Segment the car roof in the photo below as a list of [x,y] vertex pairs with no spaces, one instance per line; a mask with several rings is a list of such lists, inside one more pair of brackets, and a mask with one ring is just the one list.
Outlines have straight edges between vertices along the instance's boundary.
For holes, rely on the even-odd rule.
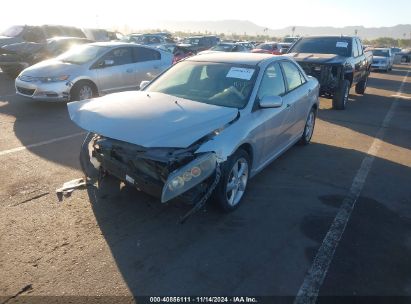
[[334,39],[343,38],[358,38],[360,37],[353,36],[337,35],[320,35],[316,36],[311,36],[299,37],[303,39],[308,38],[336,38]]
[[[126,46],[136,46],[136,44],[132,44],[127,42],[115,41],[112,41],[108,42],[95,42],[90,44],[93,45],[105,47],[109,47]],[[145,45],[140,45],[143,46]]]
[[375,48],[370,49],[372,50],[389,50],[392,48],[382,47],[379,47]]
[[51,42],[52,41],[56,41],[71,40],[86,41],[91,41],[89,42],[93,41],[86,38],[77,37],[61,36],[57,36],[59,37],[48,38],[47,41]]
[[277,57],[278,59],[287,58],[282,56],[275,56],[270,54],[248,53],[241,53],[221,52],[216,53],[210,53],[193,56],[186,59],[187,61],[204,62],[213,62],[226,63],[241,64],[255,66],[262,62],[266,60],[272,59]]

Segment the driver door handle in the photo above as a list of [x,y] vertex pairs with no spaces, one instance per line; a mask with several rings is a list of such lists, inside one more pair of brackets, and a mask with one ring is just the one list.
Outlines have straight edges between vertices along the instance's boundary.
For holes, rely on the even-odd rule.
[[127,69],[126,72],[128,73],[132,73],[133,71],[133,69]]

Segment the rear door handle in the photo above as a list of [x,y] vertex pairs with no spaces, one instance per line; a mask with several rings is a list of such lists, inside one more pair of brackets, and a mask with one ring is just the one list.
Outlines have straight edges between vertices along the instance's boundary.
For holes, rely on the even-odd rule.
[[128,73],[132,73],[134,71],[131,69],[127,69],[126,72]]

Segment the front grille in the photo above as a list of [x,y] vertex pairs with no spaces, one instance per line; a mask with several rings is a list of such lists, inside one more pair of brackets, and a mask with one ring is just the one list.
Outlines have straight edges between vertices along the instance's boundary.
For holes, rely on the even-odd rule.
[[17,87],[17,91],[22,94],[26,95],[31,96],[34,94],[35,90],[36,89],[30,89],[19,87]]
[[301,66],[306,73],[307,74],[316,78],[320,81],[321,77],[321,72],[323,68],[321,65],[309,63],[300,63]]

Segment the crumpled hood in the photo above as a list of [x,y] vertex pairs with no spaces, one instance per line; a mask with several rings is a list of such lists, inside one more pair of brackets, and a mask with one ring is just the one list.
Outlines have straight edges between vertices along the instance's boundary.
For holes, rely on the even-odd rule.
[[71,120],[85,130],[107,137],[142,146],[148,148],[157,147],[186,148],[204,136],[232,121],[238,116],[238,109],[206,104],[176,97],[161,93],[142,91],[131,91],[111,94],[102,97],[90,100],[69,103],[68,108]]
[[75,64],[67,63],[54,59],[42,61],[34,65],[29,67],[23,71],[23,76],[40,77],[45,77],[56,76],[76,74],[78,73],[79,65]]
[[44,44],[28,42],[22,42],[20,43],[15,43],[6,45],[2,47],[1,48],[1,49],[6,51],[7,52],[19,54],[32,54],[44,48]]
[[334,54],[327,54],[305,53],[289,53],[287,55],[293,58],[298,62],[322,63],[335,64],[343,63],[346,59],[346,57]]

